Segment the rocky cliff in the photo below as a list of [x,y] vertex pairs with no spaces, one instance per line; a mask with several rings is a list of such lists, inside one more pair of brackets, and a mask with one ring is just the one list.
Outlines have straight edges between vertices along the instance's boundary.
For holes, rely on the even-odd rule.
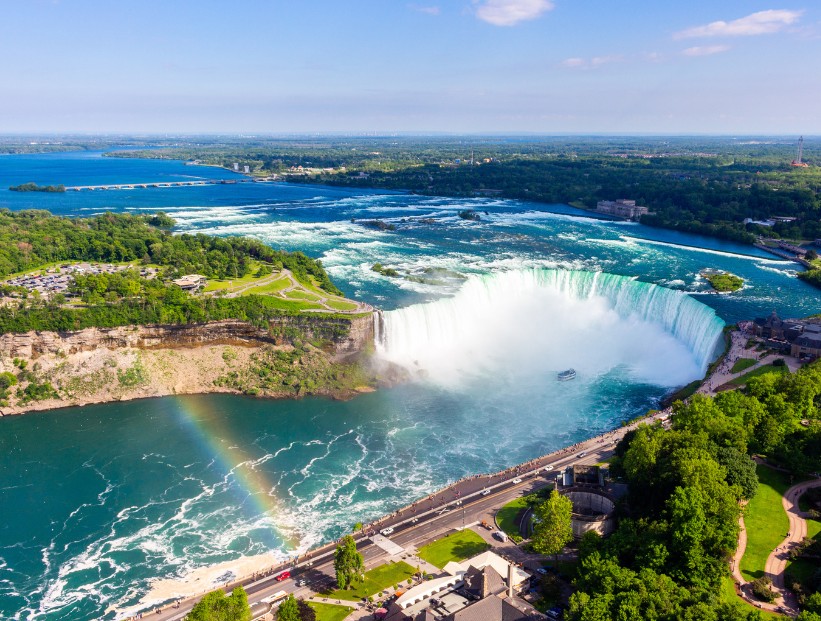
[[342,357],[368,350],[373,340],[373,321],[371,315],[353,316],[349,318],[298,315],[281,317],[273,320],[267,329],[255,326],[247,322],[228,320],[200,324],[135,326],[108,328],[91,328],[74,332],[31,332],[20,334],[7,334],[0,336],[0,357],[34,360],[45,355],[70,355],[104,348],[167,349],[196,347],[214,345],[227,345],[255,347],[265,344],[283,345],[292,344],[296,340],[321,340],[332,345],[333,353]]

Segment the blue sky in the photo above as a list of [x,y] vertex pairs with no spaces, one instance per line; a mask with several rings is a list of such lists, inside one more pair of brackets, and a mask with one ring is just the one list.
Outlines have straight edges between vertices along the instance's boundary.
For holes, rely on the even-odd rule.
[[315,132],[754,133],[821,134],[821,2],[798,0],[789,3],[725,0],[674,2],[623,0],[369,0],[329,1],[231,0],[4,0],[0,33],[0,133],[44,132],[295,133]]

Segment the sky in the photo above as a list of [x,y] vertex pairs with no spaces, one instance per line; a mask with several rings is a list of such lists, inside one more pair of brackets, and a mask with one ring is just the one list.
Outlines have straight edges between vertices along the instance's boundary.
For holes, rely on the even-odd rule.
[[683,3],[654,0],[222,0],[0,0],[0,133],[384,133],[401,132],[494,133],[821,134],[821,2],[813,0],[689,0]]

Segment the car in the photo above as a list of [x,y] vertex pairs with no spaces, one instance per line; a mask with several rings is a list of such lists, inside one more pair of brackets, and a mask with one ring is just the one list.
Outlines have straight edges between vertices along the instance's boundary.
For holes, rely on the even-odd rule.
[[410,523],[414,524],[418,522],[419,520],[419,518],[415,517],[411,519],[410,518]]
[[299,587],[303,587],[307,585],[307,581],[303,579],[296,581],[296,586]]
[[544,567],[540,567],[536,569],[536,572],[541,575],[545,575],[548,573],[546,569]]
[[393,533],[394,529],[392,527],[388,527],[383,529],[380,531],[380,534],[386,537]]
[[486,488],[487,489],[483,489],[481,493],[482,496],[486,496],[490,494],[490,490]]
[[551,619],[561,619],[563,616],[563,611],[560,607],[555,607],[548,610],[545,614]]
[[462,500],[457,500],[454,504],[457,506],[461,506],[462,504]]
[[518,484],[522,482],[522,479],[517,477],[518,478],[513,479],[513,483],[516,484]]
[[554,468],[554,466],[552,465],[548,465],[543,468],[543,469],[545,472],[549,472],[553,470]]
[[283,581],[290,578],[291,574],[289,570],[286,570],[281,572],[275,576],[276,581],[282,582]]
[[503,531],[499,530],[493,532],[493,537],[497,539],[502,542],[507,542],[508,538],[507,534]]
[[587,456],[587,452],[585,451],[584,451],[579,454],[579,457],[583,458],[583,457]]

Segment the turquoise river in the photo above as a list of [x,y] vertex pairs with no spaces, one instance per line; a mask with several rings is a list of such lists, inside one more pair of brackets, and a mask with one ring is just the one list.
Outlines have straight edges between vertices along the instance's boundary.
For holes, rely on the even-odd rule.
[[[716,352],[722,325],[778,310],[784,317],[818,313],[818,292],[794,278],[799,266],[745,246],[621,222],[603,221],[568,206],[492,199],[454,199],[276,183],[41,194],[8,192],[8,186],[29,181],[75,185],[225,178],[233,173],[175,162],[107,158],[96,152],[0,157],[0,209],[37,208],[72,216],[110,211],[139,213],[163,209],[177,219],[177,231],[252,236],[277,247],[318,256],[344,292],[384,310],[378,329],[377,353],[410,367],[417,380],[345,402],[323,400],[271,401],[221,395],[167,398],[86,407],[3,418],[0,423],[0,618],[20,620],[114,619],[146,600],[155,578],[184,579],[216,564],[230,576],[233,561],[262,554],[281,559],[348,531],[355,522],[372,519],[465,475],[499,469],[596,434],[652,408],[670,391],[701,376]],[[714,296],[698,273],[707,267],[742,275],[747,284],[738,293]],[[395,231],[382,231],[356,222],[376,218],[395,225]],[[579,373],[574,382],[555,382],[555,373],[571,366]],[[370,270],[377,261],[404,276],[391,279]],[[480,211],[480,222],[459,219],[456,212],[465,208]]]

